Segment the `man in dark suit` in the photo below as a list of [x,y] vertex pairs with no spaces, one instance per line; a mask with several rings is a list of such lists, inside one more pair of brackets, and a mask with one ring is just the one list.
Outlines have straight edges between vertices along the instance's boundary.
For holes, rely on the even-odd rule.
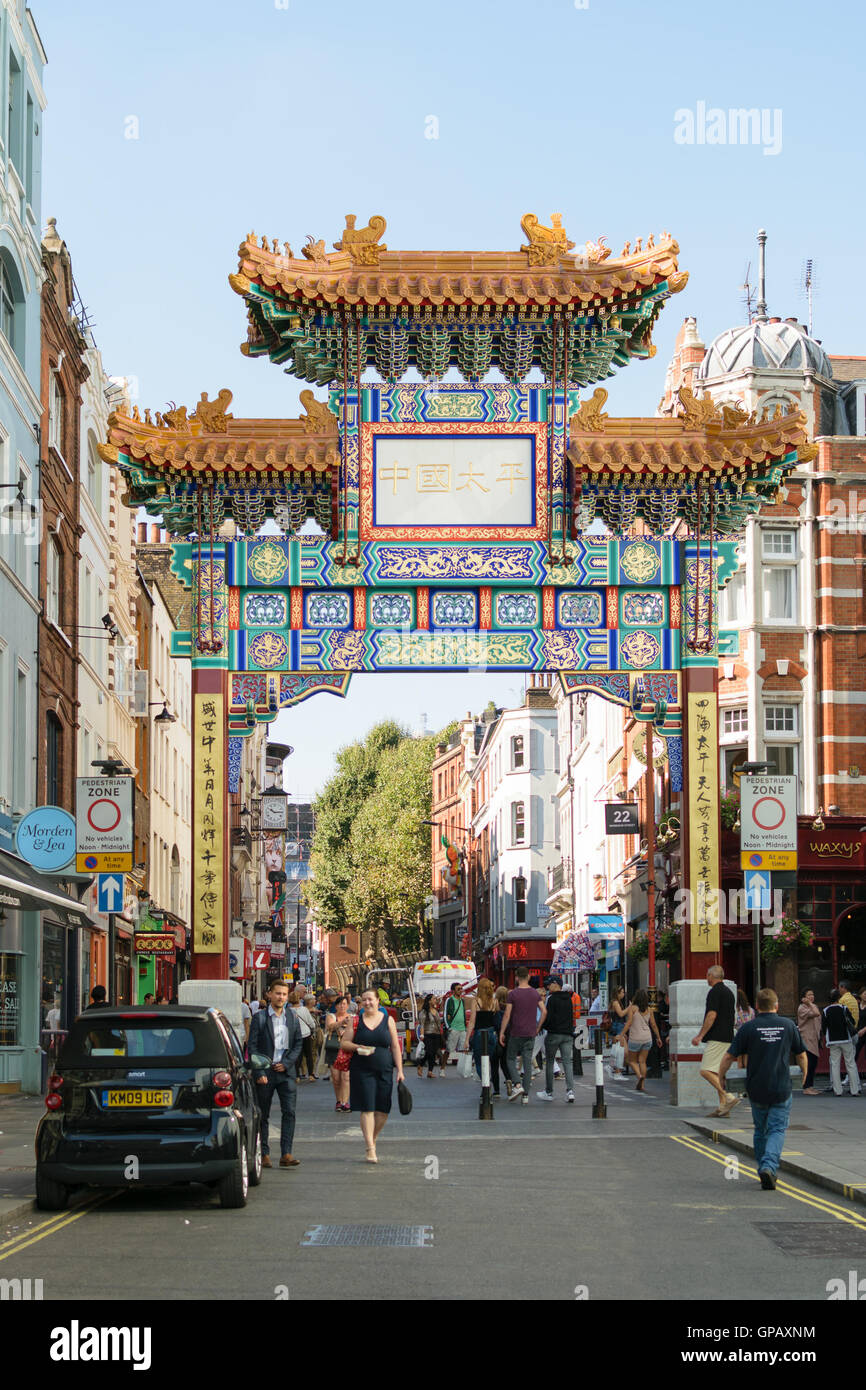
[[[273,1093],[277,1093],[281,1105],[280,1167],[296,1167],[300,1163],[292,1154],[295,1119],[296,1093],[296,1063],[302,1047],[301,1029],[293,1011],[287,1008],[290,987],[282,981],[274,981],[267,993],[268,1006],[257,1011],[251,1020],[248,1047],[252,1062],[261,1116],[263,1167],[272,1167],[269,1155],[269,1117]],[[264,1058],[269,1060],[268,1067],[261,1065]]]

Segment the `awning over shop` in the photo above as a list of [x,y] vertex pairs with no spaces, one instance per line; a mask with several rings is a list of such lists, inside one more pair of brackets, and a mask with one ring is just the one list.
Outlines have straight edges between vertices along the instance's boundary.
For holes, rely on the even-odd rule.
[[78,902],[60,888],[57,880],[54,876],[40,874],[19,857],[0,849],[0,908],[24,911],[50,911],[64,924],[71,927],[94,926],[93,920]]
[[568,969],[583,969],[594,970],[596,963],[595,945],[598,938],[592,938],[587,930],[573,930],[567,934],[555,949],[552,964],[553,970]]

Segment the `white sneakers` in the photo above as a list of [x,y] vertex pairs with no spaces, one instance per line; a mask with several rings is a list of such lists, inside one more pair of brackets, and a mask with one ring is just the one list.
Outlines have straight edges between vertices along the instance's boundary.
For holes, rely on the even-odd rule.
[[552,1093],[545,1091],[536,1092],[537,1098],[543,1101],[551,1102],[555,1099]]
[[573,1091],[566,1091],[566,1099],[567,1103],[574,1103],[575,1098]]
[[522,1085],[519,1084],[512,1087],[511,1093],[508,1097],[509,1102],[516,1100],[524,1095],[524,1089]]

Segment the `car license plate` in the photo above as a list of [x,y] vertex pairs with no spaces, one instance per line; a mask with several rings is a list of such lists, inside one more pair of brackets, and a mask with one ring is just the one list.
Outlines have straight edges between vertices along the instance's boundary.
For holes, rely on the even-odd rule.
[[102,1102],[103,1108],[125,1108],[170,1107],[172,1103],[172,1089],[136,1090],[127,1090],[113,1089],[102,1091]]

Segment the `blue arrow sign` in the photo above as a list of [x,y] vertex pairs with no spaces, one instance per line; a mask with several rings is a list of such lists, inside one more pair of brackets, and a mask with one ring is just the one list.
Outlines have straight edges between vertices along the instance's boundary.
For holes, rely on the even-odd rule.
[[769,871],[753,870],[744,870],[744,885],[748,910],[767,912],[771,910],[771,875]]
[[116,874],[102,873],[97,875],[97,905],[99,913],[108,913],[122,911],[124,896],[124,874]]

